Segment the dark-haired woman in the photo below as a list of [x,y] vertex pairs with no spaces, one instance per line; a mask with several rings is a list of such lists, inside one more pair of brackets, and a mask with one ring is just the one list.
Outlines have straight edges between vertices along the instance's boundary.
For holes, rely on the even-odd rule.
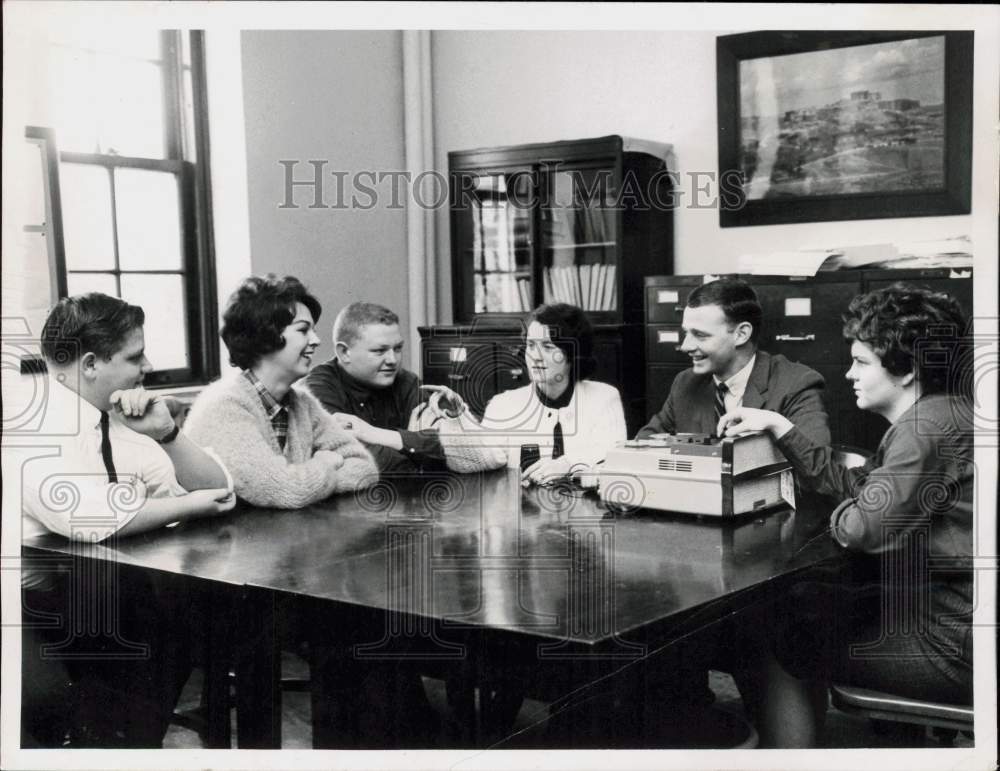
[[819,491],[844,499],[830,517],[831,536],[852,553],[841,573],[815,577],[796,586],[790,602],[782,605],[775,644],[778,661],[770,660],[767,693],[761,717],[762,737],[771,746],[815,746],[826,707],[824,684],[833,681],[920,699],[969,705],[972,697],[972,587],[973,445],[970,404],[963,394],[969,383],[962,339],[966,322],[957,303],[948,296],[898,284],[854,298],[845,317],[845,336],[852,341],[852,365],[846,376],[853,383],[859,408],[884,416],[891,424],[872,459],[861,468],[848,469],[834,462],[831,448],[813,444],[789,421],[776,413],[740,408],[722,417],[719,428],[729,435],[752,429],[770,431],[801,479]]
[[378,473],[371,455],[356,439],[346,433],[307,390],[292,387],[309,372],[314,353],[320,342],[314,328],[322,310],[319,303],[296,278],[289,276],[280,279],[272,275],[247,278],[230,298],[223,316],[221,335],[229,350],[231,363],[241,370],[212,384],[198,396],[184,429],[196,441],[209,441],[231,471],[237,496],[254,505],[282,508],[301,508],[336,493],[372,484]]
[[[578,307],[565,304],[542,305],[528,316],[525,343],[525,360],[532,384],[496,395],[488,402],[482,421],[478,423],[461,404],[458,417],[445,416],[439,431],[449,468],[463,473],[521,465],[522,457],[538,457],[524,469],[524,482],[537,483],[564,476],[588,473],[616,442],[626,439],[626,427],[620,395],[615,387],[588,379],[594,369],[592,328],[586,314]],[[438,388],[431,406],[444,394],[455,401],[459,398],[451,390]]]

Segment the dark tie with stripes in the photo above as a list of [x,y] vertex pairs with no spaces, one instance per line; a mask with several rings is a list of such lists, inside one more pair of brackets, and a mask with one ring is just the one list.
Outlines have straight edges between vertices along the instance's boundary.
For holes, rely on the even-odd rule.
[[117,473],[114,465],[109,434],[109,415],[106,411],[102,411],[100,420],[101,434],[101,453],[108,476],[109,483],[118,483],[118,478]]
[[728,386],[724,383],[718,383],[715,387],[715,410],[716,426],[719,420],[727,412],[725,404],[725,396],[728,391]]
[[561,424],[558,420],[554,427],[553,440],[553,446],[552,457],[553,459],[561,457],[564,453],[564,448],[563,433]]

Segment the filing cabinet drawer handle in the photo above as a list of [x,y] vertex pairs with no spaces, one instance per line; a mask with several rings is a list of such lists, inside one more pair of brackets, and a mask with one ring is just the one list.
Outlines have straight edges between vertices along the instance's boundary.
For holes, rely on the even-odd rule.
[[465,380],[469,376],[463,374],[448,373],[447,378],[451,381],[456,382]]
[[511,368],[508,373],[514,378],[518,378],[523,376],[524,372],[523,368]]
[[776,335],[774,340],[781,342],[811,342],[816,340],[815,334],[810,333],[802,336],[798,336],[785,334]]

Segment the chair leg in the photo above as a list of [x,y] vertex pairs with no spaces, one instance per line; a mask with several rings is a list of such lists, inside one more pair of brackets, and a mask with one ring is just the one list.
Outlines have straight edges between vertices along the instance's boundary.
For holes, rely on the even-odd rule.
[[906,747],[922,747],[926,746],[927,731],[925,726],[916,724],[889,721],[873,718],[869,721],[873,730],[876,735],[887,739]]
[[945,747],[952,747],[959,731],[953,729],[938,727],[934,727],[932,731],[934,737],[940,746]]

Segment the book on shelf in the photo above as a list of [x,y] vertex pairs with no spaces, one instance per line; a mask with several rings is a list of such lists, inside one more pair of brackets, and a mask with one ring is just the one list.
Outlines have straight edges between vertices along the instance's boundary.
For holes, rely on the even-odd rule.
[[532,308],[530,279],[526,277],[518,277],[513,273],[493,272],[495,273],[475,274],[475,307],[477,313],[490,312],[528,312]]
[[612,264],[606,266],[607,270],[604,283],[604,292],[602,304],[602,310],[612,311],[616,310],[617,300],[616,286],[615,281],[616,265]]
[[520,303],[520,310],[526,312],[531,310],[530,285],[528,278],[520,278],[516,281]]
[[612,264],[588,264],[590,265],[556,266],[543,269],[544,302],[559,302],[573,304],[587,311],[599,311],[616,310],[617,298],[615,282],[616,274],[616,266]]
[[592,308],[591,301],[592,296],[591,273],[591,266],[587,265],[578,266],[582,297],[585,298],[581,306],[584,310],[588,310]]

